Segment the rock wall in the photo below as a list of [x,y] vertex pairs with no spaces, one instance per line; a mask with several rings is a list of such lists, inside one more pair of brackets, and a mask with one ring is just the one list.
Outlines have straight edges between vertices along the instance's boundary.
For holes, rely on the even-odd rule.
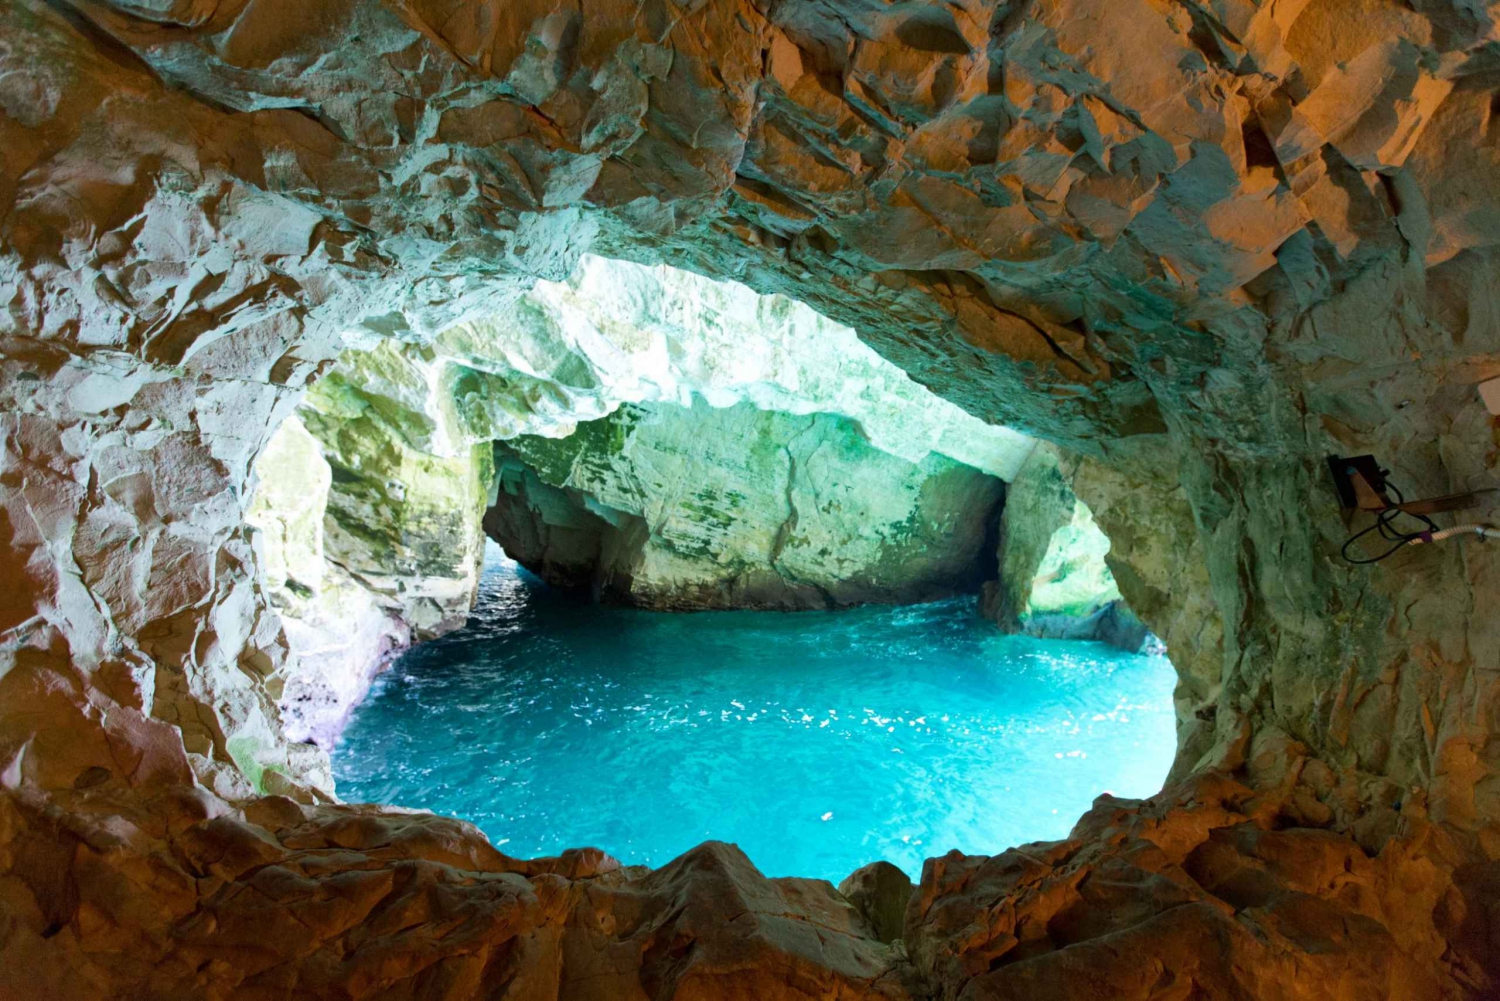
[[276,698],[287,739],[331,747],[353,708],[363,698],[378,671],[412,642],[433,637],[464,624],[472,606],[484,550],[479,521],[487,502],[491,465],[489,447],[451,445],[451,416],[431,396],[426,372],[397,350],[385,347],[349,353],[318,383],[258,456],[253,499],[245,519],[256,530],[271,604],[280,613],[290,656],[270,692]]
[[467,440],[509,439],[522,434],[565,438],[581,422],[606,417],[625,402],[691,405],[698,398],[722,409],[743,402],[764,410],[796,415],[836,414],[857,422],[875,449],[916,463],[934,451],[1006,480],[1013,476],[1032,448],[1034,440],[1009,428],[985,422],[924,387],[860,340],[855,331],[782,294],[762,295],[735,281],[717,281],[667,265],[646,266],[584,254],[565,282],[539,281],[506,312],[449,328],[422,355],[447,367],[433,382],[447,388]]
[[[406,920],[446,894],[390,896],[442,872],[432,845],[363,871],[316,856],[305,873],[176,848],[262,789],[317,800],[319,753],[285,740],[272,691],[289,653],[244,522],[254,459],[322,365],[370,335],[422,342],[459,320],[498,315],[538,278],[562,280],[584,250],[676,265],[792,295],[847,325],[916,380],[978,417],[1060,443],[1077,456],[1072,485],[1113,541],[1113,571],[1124,597],[1170,648],[1191,713],[1177,773],[1222,772],[1288,810],[1158,815],[1170,798],[1137,811],[1139,840],[1108,824],[1081,829],[1095,857],[1155,858],[1131,886],[1190,895],[1169,910],[1112,908],[1137,934],[1122,938],[1077,910],[1033,952],[1003,953],[1042,921],[987,936],[1004,914],[1028,915],[1036,882],[998,881],[983,910],[956,902],[966,887],[934,880],[929,903],[957,921],[957,965],[926,963],[950,994],[997,962],[970,995],[1072,994],[1098,982],[1070,960],[1127,943],[1134,991],[1213,992],[1225,956],[1287,997],[1335,984],[1350,997],[1480,994],[1493,986],[1495,866],[1500,865],[1500,554],[1476,544],[1412,547],[1371,568],[1344,565],[1336,554],[1348,530],[1325,481],[1324,454],[1376,453],[1412,497],[1489,485],[1500,453],[1474,384],[1498,374],[1495,5],[1442,0],[1158,5],[1149,0],[879,5],[712,0],[699,4],[391,3],[8,0],[0,9],[0,540],[0,755],[5,977],[35,976],[12,990],[44,995],[140,994],[150,973],[187,993],[261,995],[348,970],[343,995],[468,993],[509,980],[477,930],[519,927],[469,860],[453,924]],[[672,932],[629,948],[645,996],[733,991],[834,996],[866,989],[818,974],[832,962],[756,958],[757,934]],[[294,945],[264,943],[267,901],[327,904],[333,926],[375,949],[391,929],[475,949],[417,979],[338,965],[349,942],[302,933]],[[1257,952],[1223,924],[1173,925],[1223,909],[1239,927],[1262,916],[1305,935],[1297,951]],[[215,899],[253,912],[251,945],[208,955],[183,939],[221,926]],[[1244,864],[1182,866],[1184,847],[1220,829]],[[681,915],[705,914],[721,885],[680,891]],[[232,844],[272,861],[283,852],[253,829]],[[1286,888],[1341,908],[1320,925]],[[1234,841],[1239,818],[1293,837]],[[557,969],[518,944],[504,953],[527,971]],[[1322,956],[1294,978],[1285,957]],[[90,801],[115,822],[86,822]]]
[[[330,367],[259,456],[248,524],[262,529],[267,587],[285,633],[289,656],[269,685],[288,739],[330,746],[384,664],[407,645],[464,623],[476,585],[494,437],[568,435],[584,421],[634,400],[688,401],[703,393],[723,405],[743,400],[744,425],[718,426],[720,459],[738,465],[758,438],[803,431],[778,418],[750,418],[754,407],[772,407],[813,421],[830,412],[855,419],[874,466],[906,477],[935,450],[1010,476],[1033,447],[1031,438],[986,424],[929,392],[859,341],[856,334],[794,301],[684,272],[585,256],[565,282],[540,281],[503,315],[452,326],[429,344],[363,337]],[[695,567],[690,553],[641,575],[634,599],[655,604],[790,606],[945,595],[968,586],[974,560],[969,536],[925,533],[933,551],[902,556],[912,581],[895,581],[892,569],[867,566],[843,583],[831,566],[799,567],[795,557],[778,561],[783,572],[809,574],[790,586],[769,561],[768,517],[785,518],[785,489],[769,493],[751,477],[732,493],[758,493],[760,551],[727,554],[739,569]],[[525,512],[492,532],[559,583],[586,583],[598,577],[598,530],[589,536],[588,565],[575,570],[556,543],[580,525],[602,525],[572,502],[533,483],[529,496],[547,507],[545,519]],[[709,500],[677,513],[674,532],[683,538],[706,531],[694,523],[738,518],[744,505],[726,506]],[[619,561],[610,579],[626,582],[652,541],[616,531],[610,543]],[[869,547],[846,529],[824,560],[870,560]],[[989,502],[956,496],[925,500],[931,517],[941,503]],[[735,576],[737,599],[712,590]],[[817,589],[826,583],[842,594],[835,600]],[[868,474],[845,468],[840,475],[868,480]],[[621,527],[634,517],[611,508]]]
[[429,638],[464,624],[472,606],[483,556],[483,537],[478,524],[491,481],[488,443],[457,442],[428,420],[425,376],[395,350],[381,348],[348,356],[309,392],[298,412],[330,465],[332,484],[324,520],[326,560],[395,609],[417,638]]
[[280,615],[289,653],[286,667],[265,686],[277,705],[286,739],[297,742],[310,741],[327,748],[388,657],[410,643],[410,629],[394,609],[383,607],[373,593],[327,560],[324,527],[332,475],[319,443],[295,415],[285,420],[257,459],[257,486],[245,519],[252,528],[272,608]]
[[1172,996],[1455,1000],[1481,994],[1492,933],[1494,880],[1469,893],[1451,876],[1458,850],[1437,826],[1408,816],[1408,831],[1372,858],[1356,841],[1307,826],[1292,789],[1262,794],[1221,777],[1201,776],[1146,803],[1101,797],[1065,841],[1025,845],[992,857],[952,853],[927,861],[919,886],[863,870],[843,882],[848,897],[823,880],[763,877],[735,846],[708,842],[655,871],[624,867],[595,849],[527,861],[504,857],[471,825],[445,818],[351,806],[306,807],[273,795],[234,809],[168,786],[147,797],[109,781],[42,800],[23,793],[0,798],[0,831],[26,833],[6,840],[6,923],[0,993],[17,998],[147,997],[365,999],[497,998],[512,1001],[615,1001],[628,998],[874,999],[905,1001],[1103,997],[1147,1001]]
[[1099,640],[1135,652],[1148,642],[1149,632],[1124,602],[1108,563],[1110,539],[1099,529],[1087,507],[1075,496],[1053,446],[1042,445],[1035,449],[1007,489],[1005,509],[1001,519],[997,579],[986,584],[981,597],[981,613],[1008,631],[1053,638]]
[[747,608],[792,609],[837,607],[866,602],[909,603],[974,591],[993,570],[991,547],[1004,488],[1000,480],[933,452],[916,464],[874,448],[857,424],[828,414],[790,415],[742,404],[720,410],[698,400],[692,407],[632,405],[585,425],[563,440],[526,436],[496,444],[500,481],[485,529],[512,556],[545,579],[566,586],[590,585],[603,599],[662,609]]

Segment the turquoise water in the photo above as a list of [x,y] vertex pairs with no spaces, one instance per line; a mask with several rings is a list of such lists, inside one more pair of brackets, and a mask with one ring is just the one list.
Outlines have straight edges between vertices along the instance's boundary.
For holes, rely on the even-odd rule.
[[1144,796],[1159,789],[1173,756],[1172,667],[1165,658],[1123,654],[1102,645],[1003,636],[976,616],[972,597],[903,608],[875,607],[828,613],[736,612],[677,614],[596,607],[551,590],[492,550],[478,606],[466,629],[408,651],[379,682],[334,751],[340,797],[426,809],[475,821],[506,854],[523,857],[555,854],[568,847],[598,846],[625,862],[659,866],[706,838],[736,842],[765,874],[839,878],[881,857],[917,876],[923,859],[949,850],[989,854],[1028,841],[1063,837],[1096,795]]

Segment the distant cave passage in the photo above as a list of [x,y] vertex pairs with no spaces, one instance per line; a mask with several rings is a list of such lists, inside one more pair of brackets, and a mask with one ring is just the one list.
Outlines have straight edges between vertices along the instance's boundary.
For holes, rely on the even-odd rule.
[[[627,326],[569,287],[538,290],[505,322],[453,330],[434,346],[386,344],[342,358],[264,452],[252,520],[262,547],[265,581],[298,659],[279,696],[288,733],[330,747],[340,797],[433,810],[475,821],[507,853],[532,857],[593,844],[631,863],[661,864],[705,838],[736,841],[766,873],[837,877],[881,857],[915,875],[927,854],[952,848],[973,852],[1064,834],[1097,794],[1146,795],[1157,790],[1174,754],[1173,669],[1162,656],[1133,656],[1147,638],[1121,601],[1106,559],[1110,545],[1071,490],[1055,449],[945,405],[816,314],[761,300],[739,328],[727,308],[706,328],[646,329],[671,312],[662,301]],[[662,281],[627,270],[643,293]],[[1062,641],[1102,638],[1124,649]],[[745,356],[727,364],[731,340]]]
[[842,327],[797,302],[669,269],[587,257],[567,283],[540,282],[506,315],[452,327],[431,344],[380,343],[348,352],[310,391],[259,457],[257,490],[247,518],[260,548],[264,587],[280,616],[290,653],[285,671],[269,682],[289,738],[331,746],[374,679],[403,648],[461,628],[471,614],[486,534],[549,584],[587,590],[604,603],[659,609],[830,609],[862,604],[905,605],[982,592],[984,615],[1009,632],[1109,641],[1135,651],[1145,632],[1123,606],[1104,558],[1109,545],[1070,490],[1051,447],[978,419],[928,392]]
[[525,436],[495,444],[496,496],[484,519],[485,532],[516,560],[552,585],[591,589],[595,597],[611,603],[662,609],[827,609],[868,603],[907,604],[973,593],[996,574],[995,535],[1005,487],[999,479],[937,453],[915,463],[872,447],[855,421],[824,413],[797,415],[758,409],[748,403],[717,409],[698,399],[690,406],[630,404],[562,439]]
[[1055,449],[1039,444],[1009,484],[936,452],[916,464],[873,448],[853,421],[826,413],[801,416],[758,410],[747,403],[717,410],[699,400],[691,407],[631,404],[560,439],[529,435],[495,443],[495,482],[483,529],[512,558],[552,586],[588,592],[606,603],[658,609],[828,609],[863,604],[910,604],[979,592],[981,614],[1010,632],[1057,639],[1100,640],[1135,653],[1151,640],[1145,627],[1124,602],[1106,560],[1110,543],[1062,475]]

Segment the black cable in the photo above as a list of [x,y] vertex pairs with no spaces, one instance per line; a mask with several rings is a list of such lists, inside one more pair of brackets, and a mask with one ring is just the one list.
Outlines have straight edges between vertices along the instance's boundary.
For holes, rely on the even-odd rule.
[[[1341,547],[1341,555],[1347,562],[1357,565],[1367,565],[1377,563],[1387,558],[1414,540],[1421,538],[1425,532],[1435,531],[1439,528],[1428,516],[1401,511],[1398,506],[1404,502],[1404,494],[1391,483],[1385,485],[1396,495],[1396,504],[1379,512],[1374,524],[1350,536]],[[1377,556],[1367,559],[1358,559],[1349,555],[1349,547],[1371,532],[1377,530],[1386,541],[1392,541],[1396,544]],[[1395,518],[1404,514],[1425,524],[1425,530],[1414,533],[1403,533],[1391,527]]]

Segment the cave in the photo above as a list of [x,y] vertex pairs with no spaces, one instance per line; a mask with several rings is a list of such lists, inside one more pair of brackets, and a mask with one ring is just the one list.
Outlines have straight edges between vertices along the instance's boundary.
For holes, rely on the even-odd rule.
[[[1500,558],[1487,543],[1500,450],[1496,9],[1482,4],[1356,0],[1256,3],[649,0],[643,4],[226,0],[7,0],[0,10],[0,555],[0,996],[23,998],[1070,998],[1485,998],[1500,992]],[[916,467],[961,446],[863,417],[688,379],[609,384],[536,339],[500,371],[483,366],[486,322],[506,322],[600,262],[735,286],[823,317],[949,411],[929,428],[1000,429],[1029,449],[1008,476],[984,571],[944,581],[997,636],[1044,643],[1159,642],[1172,666],[1175,752],[1159,793],[1097,796],[1062,837],[1019,845],[931,846],[916,879],[876,860],[839,880],[762,873],[736,846],[709,840],[652,869],[582,844],[545,857],[512,857],[466,820],[338,797],[326,746],[385,666],[456,638],[478,585],[486,529],[599,614],[838,616],[928,605],[874,571],[829,583],[797,558],[804,518],[775,523],[764,560],[690,590],[662,586],[646,513],[560,468],[619,441],[634,459],[683,434],[663,407],[744,428],[783,413]],[[1038,607],[1050,541],[1088,516],[1118,598],[1060,611]],[[903,565],[933,564],[939,537],[918,535]]]
[[584,256],[565,282],[540,281],[504,314],[454,326],[429,343],[346,350],[259,453],[247,515],[266,588],[293,649],[275,688],[284,733],[330,751],[338,799],[427,809],[474,822],[506,853],[530,859],[589,844],[629,864],[664,865],[702,841],[732,842],[766,875],[841,879],[878,858],[917,878],[929,844],[968,851],[1062,837],[1099,792],[1142,797],[1159,791],[1175,745],[1170,663],[1137,653],[1159,646],[1125,604],[1107,563],[1109,542],[1062,477],[1057,452],[1030,437],[980,421],[915,383],[846,328],[793,301],[677,270]]

